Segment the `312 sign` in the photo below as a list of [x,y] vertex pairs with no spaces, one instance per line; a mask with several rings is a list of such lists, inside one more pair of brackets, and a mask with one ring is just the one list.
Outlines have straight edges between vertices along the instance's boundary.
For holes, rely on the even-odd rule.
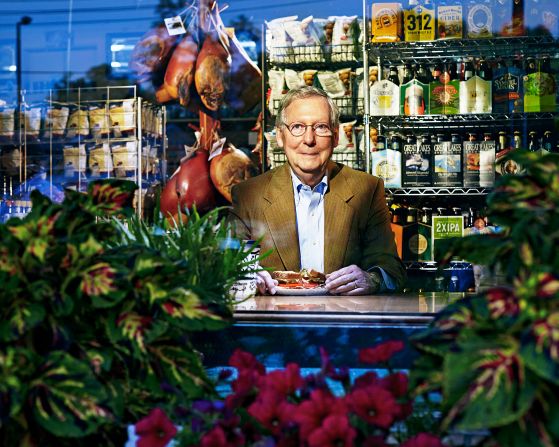
[[405,41],[429,41],[435,39],[435,13],[434,9],[430,9],[420,6],[416,6],[416,7],[406,10],[404,14]]

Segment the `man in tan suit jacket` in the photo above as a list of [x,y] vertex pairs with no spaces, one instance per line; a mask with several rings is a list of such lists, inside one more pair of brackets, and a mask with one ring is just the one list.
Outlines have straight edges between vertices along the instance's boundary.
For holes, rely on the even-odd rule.
[[[284,148],[288,161],[285,165],[240,183],[233,188],[233,215],[238,220],[236,224],[238,235],[245,239],[257,239],[261,238],[261,252],[272,251],[260,264],[275,270],[299,270],[308,266],[302,264],[301,242],[298,232],[297,222],[315,214],[304,215],[298,208],[294,181],[315,189],[322,179],[324,183],[322,204],[323,252],[322,265],[327,276],[326,287],[332,294],[361,295],[402,287],[406,271],[397,255],[382,179],[331,161],[332,152],[338,140],[339,114],[335,105],[325,93],[313,87],[304,87],[289,92],[283,100],[276,124],[278,144]],[[258,286],[261,292],[273,292],[276,284],[265,271]],[[316,231],[312,228],[304,231]]]

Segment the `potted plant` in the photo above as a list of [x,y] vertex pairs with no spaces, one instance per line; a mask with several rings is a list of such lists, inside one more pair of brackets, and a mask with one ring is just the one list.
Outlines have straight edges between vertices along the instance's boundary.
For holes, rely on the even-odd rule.
[[199,355],[190,344],[189,332],[205,329],[219,329],[231,323],[230,301],[226,293],[232,282],[243,276],[245,267],[243,246],[220,253],[221,239],[227,235],[227,227],[219,223],[217,213],[201,216],[194,212],[178,233],[143,228],[144,239],[122,235],[123,226],[112,219],[116,216],[131,218],[135,184],[126,181],[107,180],[90,183],[88,195],[68,191],[63,204],[56,204],[36,191],[32,193],[32,210],[24,219],[12,219],[0,227],[0,424],[0,444],[4,446],[124,445],[126,437],[126,424],[144,416],[160,402],[214,397],[216,393],[204,370]]
[[486,430],[486,445],[517,446],[559,446],[559,249],[559,154],[521,153],[514,157],[524,168],[523,174],[503,176],[488,198],[490,220],[503,228],[498,234],[472,236],[452,241],[449,247],[447,258],[458,255],[474,263],[501,267],[509,286],[491,288],[477,296],[466,298],[448,306],[435,319],[428,329],[412,338],[421,355],[412,368],[411,382],[417,393],[427,395],[433,391],[442,392],[442,429]]

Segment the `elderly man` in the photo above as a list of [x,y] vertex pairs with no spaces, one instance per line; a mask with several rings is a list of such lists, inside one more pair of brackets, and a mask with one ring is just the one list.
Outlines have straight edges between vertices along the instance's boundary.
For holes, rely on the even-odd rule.
[[[233,189],[233,215],[241,221],[236,227],[244,239],[257,239],[262,237],[261,246],[263,252],[273,249],[271,255],[262,261],[263,266],[278,270],[314,269],[327,274],[325,286],[331,294],[352,295],[365,295],[400,288],[405,280],[405,270],[398,256],[390,224],[389,212],[386,204],[383,180],[331,161],[332,153],[338,142],[339,112],[334,102],[322,90],[312,87],[303,87],[289,91],[282,101],[276,120],[277,143],[284,150],[289,163],[236,185]],[[261,293],[274,293],[277,283],[268,272],[260,272],[258,286]]]

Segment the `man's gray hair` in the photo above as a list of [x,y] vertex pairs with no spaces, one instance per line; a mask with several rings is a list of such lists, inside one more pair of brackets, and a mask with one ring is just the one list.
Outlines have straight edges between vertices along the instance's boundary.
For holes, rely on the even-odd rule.
[[311,97],[322,97],[327,101],[329,108],[329,124],[332,128],[332,130],[337,130],[339,126],[339,117],[340,113],[338,108],[333,99],[329,97],[325,91],[316,87],[310,86],[303,86],[288,91],[288,92],[282,99],[276,116],[275,125],[278,128],[287,123],[286,120],[285,111],[289,105],[291,105],[294,101]]

